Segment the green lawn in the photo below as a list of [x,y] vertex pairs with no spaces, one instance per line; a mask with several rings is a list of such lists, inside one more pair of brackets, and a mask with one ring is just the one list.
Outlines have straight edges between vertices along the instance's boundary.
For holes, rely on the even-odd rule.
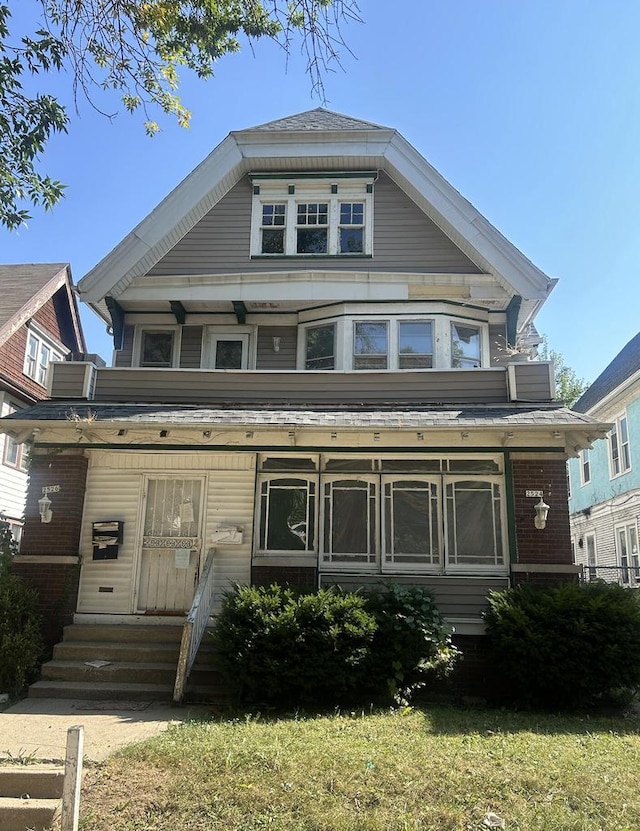
[[351,713],[326,717],[268,720],[252,719],[191,724],[175,727],[158,737],[125,750],[101,766],[87,770],[81,806],[82,831],[258,831],[455,831],[487,828],[482,821],[490,811],[503,818],[507,829],[534,831],[637,831],[640,827],[640,723],[637,719],[546,716],[432,707],[371,714]]

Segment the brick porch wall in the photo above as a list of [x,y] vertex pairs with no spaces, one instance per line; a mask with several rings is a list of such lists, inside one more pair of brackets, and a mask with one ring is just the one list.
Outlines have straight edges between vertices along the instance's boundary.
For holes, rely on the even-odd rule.
[[[25,517],[20,553],[15,557],[12,566],[14,571],[36,589],[39,595],[38,609],[43,618],[43,634],[48,647],[61,640],[63,626],[71,622],[76,609],[80,568],[78,557],[88,461],[80,452],[66,452],[54,455],[34,455],[31,460]],[[50,523],[41,523],[39,514],[38,501],[42,496],[42,487],[59,484],[60,490],[49,495],[53,517]]]

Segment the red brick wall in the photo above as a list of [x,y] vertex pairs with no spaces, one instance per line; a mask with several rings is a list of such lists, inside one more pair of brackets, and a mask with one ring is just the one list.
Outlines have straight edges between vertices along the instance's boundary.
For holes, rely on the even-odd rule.
[[252,566],[252,585],[261,586],[269,586],[275,583],[285,586],[290,586],[298,589],[314,591],[317,587],[317,580],[316,569],[312,567],[261,566]]
[[[57,455],[33,456],[31,464],[24,525],[20,553],[34,555],[78,555],[78,550],[84,501],[88,460],[83,455]],[[60,492],[47,494],[51,500],[52,521],[47,524],[40,522],[38,501],[42,496],[42,486],[60,485]]]
[[[567,494],[566,463],[562,458],[556,459],[544,458],[540,460],[514,460],[512,464],[517,548],[517,563],[572,564]],[[550,507],[545,529],[539,530],[534,525],[534,505],[539,499],[525,496],[526,490],[543,490],[544,500]]]
[[23,563],[20,556],[13,559],[12,570],[28,582],[38,593],[38,610],[42,616],[43,622],[42,631],[45,642],[48,649],[61,640],[63,627],[72,622],[77,603],[78,585],[80,569],[79,564],[43,563]]

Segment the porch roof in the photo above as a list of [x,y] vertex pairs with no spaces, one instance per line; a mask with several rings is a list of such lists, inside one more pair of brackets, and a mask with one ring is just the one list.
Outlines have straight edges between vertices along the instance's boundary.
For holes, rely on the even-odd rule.
[[119,423],[136,424],[167,424],[182,426],[214,424],[241,427],[247,425],[328,427],[419,429],[440,428],[514,428],[579,429],[587,431],[594,437],[610,427],[594,418],[557,405],[475,405],[467,407],[421,407],[401,408],[392,402],[372,408],[352,406],[328,407],[247,407],[234,403],[215,408],[191,405],[147,404],[117,404],[69,401],[45,401],[17,412],[3,420],[31,424],[35,422],[92,423],[96,426]]

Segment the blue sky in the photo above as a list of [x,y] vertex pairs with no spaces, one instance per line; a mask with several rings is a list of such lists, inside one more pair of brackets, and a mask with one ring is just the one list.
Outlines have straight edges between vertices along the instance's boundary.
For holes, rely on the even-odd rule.
[[[345,36],[355,56],[343,54],[343,69],[326,76],[327,108],[396,128],[506,236],[540,268],[560,281],[537,320],[538,327],[580,376],[592,381],[640,327],[639,233],[640,225],[640,4],[633,0],[561,0],[398,0],[394,3],[360,0],[364,23],[345,26]],[[75,113],[66,75],[45,79],[46,87],[72,104],[69,135],[54,138],[46,155],[46,172],[68,184],[67,198],[50,214],[36,212],[28,227],[15,234],[0,229],[0,262],[70,261],[76,282],[103,257],[230,132],[321,105],[311,94],[303,62],[295,52],[288,64],[276,45],[261,42],[219,62],[215,77],[206,83],[184,77],[182,100],[193,112],[192,126],[187,131],[158,116],[163,131],[151,140],[144,135],[141,116],[123,113],[110,121],[81,100]],[[112,348],[101,323],[87,311],[83,317],[90,349],[110,359]],[[38,9],[35,0],[11,0],[16,25],[25,27]],[[97,96],[95,101],[110,112],[116,103]]]

